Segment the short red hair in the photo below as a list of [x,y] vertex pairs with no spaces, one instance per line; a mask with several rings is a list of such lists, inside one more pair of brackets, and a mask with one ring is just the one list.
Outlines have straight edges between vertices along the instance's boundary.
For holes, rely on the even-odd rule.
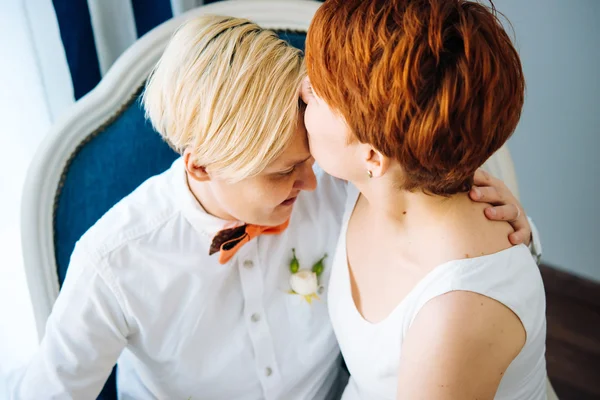
[[493,4],[489,7],[465,0],[327,0],[318,10],[309,29],[306,44],[307,72],[315,92],[346,119],[356,139],[373,146],[385,155],[399,161],[407,176],[401,187],[408,190],[420,189],[433,194],[447,195],[470,190],[475,170],[506,142],[516,128],[524,101],[524,79],[520,59],[501,23]]

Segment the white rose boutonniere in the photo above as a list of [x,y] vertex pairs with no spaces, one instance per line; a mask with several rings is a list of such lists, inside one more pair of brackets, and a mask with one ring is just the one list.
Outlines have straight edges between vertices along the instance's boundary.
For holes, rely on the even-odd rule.
[[309,269],[301,269],[299,261],[296,256],[295,249],[292,249],[293,257],[289,266],[291,274],[289,282],[291,289],[290,293],[302,296],[310,305],[313,299],[320,300],[317,294],[319,283],[319,278],[324,269],[324,261],[328,254],[326,254]]
[[290,275],[290,285],[292,290],[297,294],[304,296],[308,296],[312,294],[317,292],[318,286],[318,278],[316,274],[310,270],[306,269],[300,269],[297,273]]

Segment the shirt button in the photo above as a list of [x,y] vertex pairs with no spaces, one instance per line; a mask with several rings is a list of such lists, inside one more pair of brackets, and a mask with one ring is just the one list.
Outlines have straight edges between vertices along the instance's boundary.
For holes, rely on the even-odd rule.
[[254,313],[253,315],[252,313],[251,320],[252,322],[256,322],[255,323],[260,321],[260,314],[256,313]]
[[265,370],[265,374],[267,377],[271,376],[273,372],[271,368],[269,367],[268,366]]
[[254,265],[253,261],[251,260],[245,260],[243,264],[247,269],[251,269]]

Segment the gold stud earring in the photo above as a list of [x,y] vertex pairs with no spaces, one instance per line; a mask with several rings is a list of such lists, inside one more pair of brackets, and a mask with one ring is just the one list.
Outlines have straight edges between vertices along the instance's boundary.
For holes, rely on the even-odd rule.
[[368,170],[367,173],[370,179],[371,178],[373,177],[373,174],[371,170]]

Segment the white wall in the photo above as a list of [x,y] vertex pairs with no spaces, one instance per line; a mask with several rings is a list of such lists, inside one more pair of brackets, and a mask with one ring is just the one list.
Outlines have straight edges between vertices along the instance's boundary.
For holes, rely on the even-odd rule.
[[600,162],[596,161],[600,146],[600,0],[495,0],[496,7],[508,17],[514,27],[527,81],[527,98],[520,124],[509,144],[516,167],[522,201],[529,215],[533,217],[540,230],[544,246],[544,261],[575,274],[600,281],[600,215],[598,197],[600,193]]
[[[0,117],[0,398],[5,398],[2,394],[3,375],[28,360],[37,348],[37,336],[23,268],[20,231],[20,205],[22,188],[29,163],[38,145],[49,129],[54,113],[58,113],[72,103],[72,89],[69,85],[58,87],[57,83],[65,74],[66,65],[55,20],[52,16],[53,11],[51,1],[35,1],[37,22],[32,26],[23,0],[0,0],[0,9]],[[36,36],[44,39],[40,52],[36,52]],[[47,65],[49,82],[41,72],[41,64]]]

